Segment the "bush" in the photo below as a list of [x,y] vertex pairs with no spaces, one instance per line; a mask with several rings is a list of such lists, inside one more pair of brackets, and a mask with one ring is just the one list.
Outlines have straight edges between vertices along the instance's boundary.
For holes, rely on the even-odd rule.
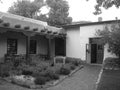
[[120,64],[120,62],[119,58],[115,58],[109,57],[104,60],[104,64],[111,63]]
[[0,76],[2,77],[6,77],[10,76],[10,75],[9,71],[10,72],[12,68],[9,64],[1,64],[0,67]]
[[73,64],[76,66],[80,65],[79,64],[79,62],[77,61],[73,61]]
[[0,73],[1,78],[2,77],[6,77],[10,76],[9,72],[5,72],[7,71]]
[[10,73],[10,75],[22,75],[22,70],[16,69],[15,70],[11,70]]
[[71,63],[75,65],[76,66],[77,66],[83,62],[82,60],[78,58],[74,58],[66,57],[66,63]]
[[64,64],[63,67],[70,70],[74,70],[75,69],[75,65],[71,63],[67,63],[69,64]]
[[61,67],[59,73],[59,74],[64,75],[66,75],[70,74],[70,69],[64,68],[66,67]]
[[103,38],[101,40],[103,44],[107,44],[108,46],[108,51],[114,54],[120,58],[120,29],[119,31],[120,27],[120,24],[116,24],[118,23],[114,24],[112,24],[109,28],[106,24],[105,28],[102,29],[104,30],[98,30],[96,31],[96,35],[100,36],[101,37]]
[[23,75],[32,75],[34,73],[32,71],[24,70],[22,72]]
[[38,78],[37,76],[34,82],[36,83],[34,84],[43,85],[46,83],[46,77],[39,76]]
[[55,73],[50,71],[46,71],[45,76],[46,77],[51,78],[49,79],[55,80],[59,79],[59,75]]
[[74,70],[75,68],[74,64],[73,66],[72,64],[70,67],[71,70]]
[[39,76],[40,76],[42,75],[38,72],[33,72],[31,76],[35,77],[35,78]]

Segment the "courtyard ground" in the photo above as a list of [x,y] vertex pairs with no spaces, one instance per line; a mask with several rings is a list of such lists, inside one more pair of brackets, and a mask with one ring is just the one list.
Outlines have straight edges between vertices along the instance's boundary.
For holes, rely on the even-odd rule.
[[[83,68],[77,72],[72,76],[64,80],[64,81],[57,85],[56,86],[45,89],[41,89],[44,90],[94,90],[95,88],[95,84],[97,80],[99,72],[100,72],[101,66],[99,65],[85,65],[84,68]],[[35,89],[30,89],[22,87],[8,83],[2,80],[0,80],[0,90],[33,90]]]
[[68,78],[58,85],[54,87],[49,88],[48,90],[95,90],[96,82],[98,78],[98,75],[100,71],[101,67],[101,65],[85,65],[83,69],[80,70],[72,76],[73,77]]
[[120,90],[120,70],[103,70],[103,72],[101,76],[100,81],[98,84],[97,90]]

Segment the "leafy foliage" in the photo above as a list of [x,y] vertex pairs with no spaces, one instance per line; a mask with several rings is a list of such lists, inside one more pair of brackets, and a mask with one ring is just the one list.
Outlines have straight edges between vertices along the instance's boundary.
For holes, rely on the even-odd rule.
[[100,30],[97,31],[97,35],[102,36],[102,37],[103,41],[102,39],[103,42],[108,44],[109,45],[108,50],[109,51],[115,54],[120,58],[120,24],[114,24],[112,25],[110,26],[112,27],[105,26],[105,27],[102,31]]
[[96,6],[95,4],[95,9],[96,11],[94,13],[95,15],[100,14],[102,13],[101,8],[102,7],[106,9],[107,9],[113,6],[113,5],[117,8],[119,8],[120,4],[120,0],[96,0],[97,4]]
[[43,85],[46,83],[46,78],[41,76],[37,77],[36,78],[34,82],[36,83],[34,84]]
[[9,12],[13,14],[20,15],[26,17],[33,18],[38,14],[36,13],[40,12],[39,10],[44,4],[43,5],[43,0],[35,0],[32,2],[28,0],[18,0],[18,1],[13,3],[15,4],[9,8],[8,12]]
[[10,75],[10,71],[12,68],[11,64],[7,64],[9,63],[5,64],[0,64],[0,76],[3,77],[8,77]]
[[[13,6],[10,7],[8,11],[9,12],[13,14],[14,14],[30,18],[33,18],[39,20],[48,22],[49,25],[56,26],[60,26],[66,24],[68,24],[72,22],[72,18],[68,16],[69,14],[69,6],[67,1],[63,0],[45,0],[47,1],[41,0],[36,0],[32,1],[26,0],[19,0],[16,2],[14,2]],[[44,6],[48,7],[49,11],[48,13],[44,14],[41,13],[41,8]]]
[[58,26],[71,23],[72,22],[72,18],[67,16],[70,14],[68,13],[69,7],[68,2],[64,0],[46,0],[46,3],[50,9],[49,13],[47,14],[49,15],[48,20],[48,24],[54,26]]
[[70,74],[70,69],[69,69],[65,67],[61,67],[59,73],[59,74],[63,75],[67,75]]

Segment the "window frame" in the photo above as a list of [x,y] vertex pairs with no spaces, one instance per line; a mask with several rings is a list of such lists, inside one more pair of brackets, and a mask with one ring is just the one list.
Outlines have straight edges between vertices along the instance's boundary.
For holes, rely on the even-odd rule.
[[[18,39],[10,38],[8,38],[7,41],[7,54],[17,54],[18,46]],[[15,43],[15,45],[12,44]],[[10,44],[11,42],[11,46]]]

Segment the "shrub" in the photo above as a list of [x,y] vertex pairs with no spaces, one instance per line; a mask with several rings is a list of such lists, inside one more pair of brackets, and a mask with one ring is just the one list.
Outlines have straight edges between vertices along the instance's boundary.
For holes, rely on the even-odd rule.
[[23,75],[32,75],[33,72],[32,71],[24,70],[22,72]]
[[[55,80],[59,79],[59,75],[52,71],[53,70],[48,69],[48,70],[38,73],[36,73],[36,77],[39,76],[46,77],[46,81]],[[34,76],[35,76],[35,75],[34,74]]]
[[46,77],[38,76],[40,77],[36,77],[35,82],[34,80],[35,84],[41,85],[44,85],[46,81]]
[[54,65],[54,62],[50,64],[51,67],[55,66]]
[[0,76],[3,77],[7,77],[11,74],[8,73],[11,71],[12,67],[8,64],[1,64],[0,67]]
[[36,77],[41,76],[39,72],[33,72],[31,76]]
[[104,30],[98,30],[96,31],[96,35],[100,36],[101,38],[102,36],[102,40],[101,40],[103,44],[107,44],[108,46],[108,51],[114,54],[120,58],[120,29],[119,31],[120,27],[120,24],[112,24],[109,28],[106,24],[105,28],[102,29]]
[[66,57],[66,63],[71,63],[75,65],[76,66],[77,66],[83,62],[82,60],[78,58],[74,58]]
[[111,63],[113,63],[120,64],[120,62],[119,58],[115,58],[109,57],[104,60],[104,64]]
[[74,70],[75,68],[76,67],[72,64],[70,67],[71,70]]
[[59,73],[62,75],[66,75],[70,74],[70,69],[64,68],[66,67],[61,67]]
[[45,77],[45,81],[50,81],[51,79],[51,78],[47,76],[45,71],[41,72],[35,72],[31,75],[36,78],[41,77]]
[[45,76],[46,77],[51,78],[49,79],[55,80],[59,79],[59,75],[55,73],[50,71],[46,71]]
[[12,70],[10,71],[10,75],[21,75],[22,74],[22,70],[16,69],[17,70]]
[[79,62],[77,61],[73,61],[73,64],[76,66],[80,65],[79,64]]
[[[69,64],[64,64],[63,67],[70,70],[74,69],[75,67],[75,65],[71,63],[67,63]],[[72,68],[73,69],[71,69],[71,68]]]
[[7,71],[0,73],[1,78],[2,77],[6,77],[10,76],[9,72],[5,72]]
[[118,58],[114,58],[110,57],[105,59],[103,64],[103,68],[115,68],[115,67],[119,68],[120,66],[120,59]]

